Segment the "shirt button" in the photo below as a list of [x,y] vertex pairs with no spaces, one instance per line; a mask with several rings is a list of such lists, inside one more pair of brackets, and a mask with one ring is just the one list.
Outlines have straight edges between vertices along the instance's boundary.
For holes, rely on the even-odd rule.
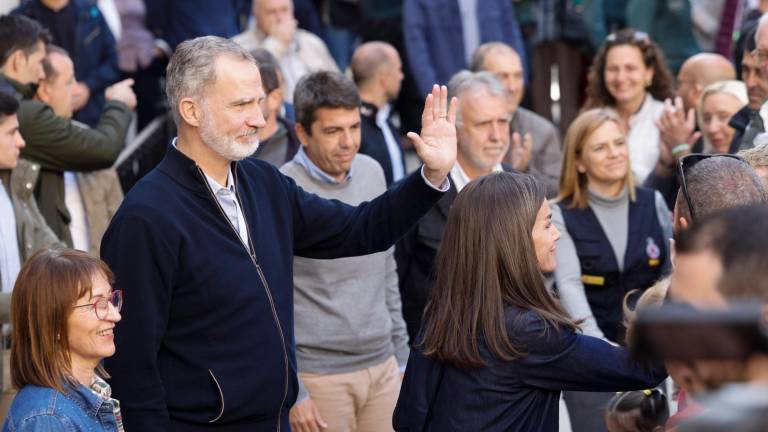
[[39,165],[35,164],[32,165],[32,170],[35,171],[37,171],[39,169]]
[[25,186],[27,190],[28,189],[31,190],[32,188],[32,183],[28,182],[27,182]]

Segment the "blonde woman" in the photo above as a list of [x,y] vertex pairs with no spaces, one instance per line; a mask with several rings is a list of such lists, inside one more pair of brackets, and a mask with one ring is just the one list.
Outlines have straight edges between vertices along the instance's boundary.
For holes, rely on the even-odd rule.
[[[557,267],[554,272],[556,288],[564,307],[575,320],[584,320],[582,327],[585,334],[623,344],[625,329],[623,325],[623,301],[627,293],[636,290],[637,294],[630,296],[630,303],[669,270],[668,240],[672,232],[671,218],[666,204],[658,192],[635,186],[631,169],[626,133],[620,118],[612,109],[598,108],[585,111],[575,119],[566,134],[559,194],[552,209],[552,221],[562,234],[557,250]],[[606,428],[599,419],[610,394],[565,393],[574,430],[600,431]]]
[[730,119],[741,109],[749,103],[746,86],[742,81],[728,80],[714,83],[708,86],[702,91],[697,108],[698,124],[701,131],[704,143],[704,153],[729,153],[735,132],[734,128],[729,125]]

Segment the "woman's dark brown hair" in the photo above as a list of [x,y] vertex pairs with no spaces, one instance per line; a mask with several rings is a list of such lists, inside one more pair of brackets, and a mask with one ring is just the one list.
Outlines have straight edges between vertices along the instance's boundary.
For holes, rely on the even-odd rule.
[[626,45],[637,47],[641,52],[645,66],[653,70],[653,78],[651,84],[646,90],[654,99],[662,101],[674,96],[673,87],[673,76],[666,64],[663,52],[645,33],[629,28],[610,34],[594,57],[588,73],[587,98],[583,110],[601,107],[614,107],[616,102],[614,97],[610,94],[605,83],[606,58],[609,50],[617,46]]
[[437,279],[425,312],[424,335],[420,345],[426,355],[459,367],[480,367],[486,364],[479,351],[480,339],[494,357],[506,361],[524,356],[525,347],[515,345],[508,334],[505,316],[505,306],[514,306],[536,312],[553,328],[578,329],[559,303],[545,287],[532,240],[532,231],[538,211],[545,201],[545,186],[528,175],[513,173],[495,173],[471,182],[459,194],[451,208],[436,263]]
[[[11,303],[12,342],[11,349],[11,375],[14,386],[18,389],[31,385],[53,388],[62,392],[66,383],[73,382],[68,340],[68,319],[77,300],[92,291],[93,279],[96,275],[101,275],[111,284],[114,278],[112,273],[103,261],[84,252],[70,249],[44,249],[30,257],[20,271],[12,292]],[[108,376],[100,366],[96,371],[103,376]]]

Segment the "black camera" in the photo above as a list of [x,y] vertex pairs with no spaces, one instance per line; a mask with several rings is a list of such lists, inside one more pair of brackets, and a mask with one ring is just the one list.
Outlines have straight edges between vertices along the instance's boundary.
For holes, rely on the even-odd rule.
[[763,305],[756,303],[739,303],[730,305],[725,309],[700,310],[686,304],[676,303],[665,303],[659,308],[640,311],[634,324],[633,336],[629,343],[634,358],[638,360],[653,359],[675,360],[679,361],[744,359],[756,353],[768,353],[768,335],[764,318]]

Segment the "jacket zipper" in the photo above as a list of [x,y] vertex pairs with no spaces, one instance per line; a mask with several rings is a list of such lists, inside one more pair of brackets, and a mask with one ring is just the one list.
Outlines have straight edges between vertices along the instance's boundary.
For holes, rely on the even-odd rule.
[[[248,224],[245,224],[248,242],[248,245],[243,245],[259,275],[269,302],[274,321],[277,327],[280,337],[284,361],[284,370],[285,374],[283,397],[279,408],[277,422],[277,432],[281,432],[281,424],[282,410],[285,404],[287,398],[289,381],[289,363],[287,350],[284,333],[277,314],[271,291],[260,265],[257,260]],[[215,204],[239,241],[242,245],[242,240],[236,227],[234,226],[219,202],[209,184],[201,168],[198,165],[197,169],[204,184]],[[237,186],[237,177],[236,170],[232,170],[235,187],[235,192],[239,205],[242,201]],[[240,206],[245,219],[245,214],[244,207]]]

